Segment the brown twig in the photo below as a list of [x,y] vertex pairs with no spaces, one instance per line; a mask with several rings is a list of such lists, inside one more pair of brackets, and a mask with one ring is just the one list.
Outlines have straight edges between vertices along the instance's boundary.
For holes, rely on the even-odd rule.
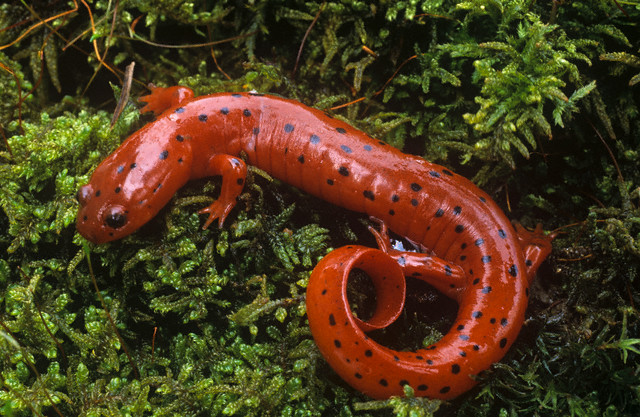
[[307,29],[304,35],[299,48],[294,67],[292,73],[292,78],[296,78],[295,77],[303,49],[307,38],[310,34],[311,30],[318,20],[321,13],[326,5],[326,1],[321,4],[321,5],[313,20]]

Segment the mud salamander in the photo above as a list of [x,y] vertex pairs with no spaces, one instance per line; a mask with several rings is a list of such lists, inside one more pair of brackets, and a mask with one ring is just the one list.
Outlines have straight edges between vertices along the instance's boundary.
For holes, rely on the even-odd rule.
[[[381,230],[372,228],[380,249],[352,245],[332,251],[314,268],[307,290],[307,314],[314,339],[329,364],[352,387],[376,399],[403,394],[404,384],[412,387],[416,395],[445,399],[456,397],[476,384],[475,376],[501,359],[514,341],[522,325],[533,275],[551,249],[551,236],[545,236],[539,226],[533,233],[511,223],[488,195],[466,179],[441,166],[401,152],[324,113],[291,100],[251,93],[223,93],[194,98],[192,90],[184,87],[152,88],[151,94],[140,99],[147,104],[140,111],[157,113],[157,119],[132,135],[96,168],[89,183],[79,188],[77,230],[90,241],[100,244],[127,236],[152,218],[188,180],[210,176],[223,176],[219,199],[198,213],[208,214],[205,229],[216,219],[221,227],[242,192],[247,170],[244,159],[277,178],[329,202],[377,218]],[[366,333],[386,326],[397,318],[404,305],[405,275],[424,280],[459,304],[457,317],[449,332],[439,342],[413,352],[395,351],[375,343]],[[376,312],[365,322],[352,315],[346,293],[349,271],[357,267],[368,273],[377,292]],[[429,253],[403,252],[391,248],[386,228],[427,249]]]

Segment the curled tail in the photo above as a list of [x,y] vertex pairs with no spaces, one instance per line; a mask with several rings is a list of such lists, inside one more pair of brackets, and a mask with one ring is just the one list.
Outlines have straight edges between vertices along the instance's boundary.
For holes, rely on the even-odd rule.
[[[416,395],[442,399],[451,399],[467,391],[477,383],[475,376],[502,358],[517,336],[523,323],[528,295],[528,286],[534,271],[551,250],[551,237],[544,237],[541,227],[530,233],[521,228],[517,231],[528,268],[523,267],[525,274],[515,276],[516,268],[486,270],[486,276],[479,278],[467,274],[458,266],[426,254],[395,251],[389,247],[385,227],[381,233],[374,232],[381,249],[375,249],[361,246],[347,246],[334,250],[322,259],[311,274],[307,290],[307,312],[310,328],[320,351],[329,364],[349,385],[372,398],[381,399],[404,395],[404,385],[410,385]],[[376,343],[365,334],[369,331],[384,328],[396,320],[403,308],[406,294],[405,275],[425,280],[459,303],[458,316],[448,333],[436,343],[414,352],[395,351]],[[370,320],[364,321],[354,316],[350,308],[347,292],[349,273],[356,268],[363,270],[370,278],[376,291],[376,309]]]
[[[448,354],[456,344],[452,337],[445,337],[434,346],[414,352],[400,352],[384,347],[366,336],[366,332],[388,326],[400,315],[404,304],[406,290],[404,272],[395,258],[380,250],[359,246],[347,246],[335,250],[327,255],[313,270],[307,290],[307,313],[311,330],[320,351],[330,365],[348,384],[372,398],[381,399],[404,394],[404,385],[410,385],[417,396],[447,399],[452,398],[467,390],[476,383],[457,362],[459,357]],[[376,309],[370,320],[364,322],[352,314],[347,297],[348,274],[355,268],[361,269],[369,275],[376,290]]]

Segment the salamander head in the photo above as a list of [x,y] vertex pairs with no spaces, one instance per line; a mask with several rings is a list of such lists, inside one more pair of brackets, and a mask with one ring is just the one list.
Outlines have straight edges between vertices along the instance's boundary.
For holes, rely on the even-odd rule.
[[99,165],[93,173],[89,183],[79,188],[77,198],[80,205],[76,225],[78,232],[89,241],[99,244],[119,239],[134,232],[156,215],[161,208],[165,206],[179,188],[189,179],[191,167],[191,154],[181,142],[178,146],[170,140],[165,140],[156,136],[148,140],[150,135],[138,132]]
[[76,226],[78,231],[82,236],[91,241],[98,244],[103,243],[121,238],[131,233],[141,226],[139,222],[140,217],[133,213],[124,205],[120,202],[114,201],[104,204],[107,200],[100,198],[102,194],[102,190],[98,189],[90,183],[81,187],[77,193],[77,198],[80,204],[80,208],[78,213]]

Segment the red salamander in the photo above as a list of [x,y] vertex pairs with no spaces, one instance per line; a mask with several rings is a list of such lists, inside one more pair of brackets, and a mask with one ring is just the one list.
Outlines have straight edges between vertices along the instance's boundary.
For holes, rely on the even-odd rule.
[[[380,224],[380,231],[372,228],[380,249],[351,245],[332,251],[314,268],[307,290],[307,313],[312,334],[323,356],[337,373],[354,388],[376,399],[403,394],[404,384],[412,387],[416,395],[450,400],[476,385],[474,377],[502,358],[516,338],[524,320],[530,284],[539,265],[550,252],[552,236],[545,236],[539,226],[532,233],[517,225],[515,229],[492,199],[468,180],[443,167],[404,153],[322,112],[291,100],[251,93],[221,93],[195,98],[187,87],[153,88],[151,94],[140,99],[148,104],[140,111],[151,111],[160,116],[135,133],[97,167],[89,183],[78,190],[79,210],[76,227],[82,236],[97,244],[128,236],[154,216],[189,179],[222,175],[221,197],[199,212],[209,215],[204,227],[217,220],[221,227],[244,187],[247,168],[239,154],[247,155],[245,161],[302,190],[341,207],[370,215]],[[366,336],[366,332],[387,326],[397,318],[404,305],[405,275],[424,280],[459,304],[458,315],[449,332],[439,342],[414,352],[395,351],[380,345]],[[368,273],[376,289],[378,307],[367,322],[353,316],[345,293],[350,269],[359,268]],[[401,252],[391,247],[386,228],[428,249],[429,253]]]

